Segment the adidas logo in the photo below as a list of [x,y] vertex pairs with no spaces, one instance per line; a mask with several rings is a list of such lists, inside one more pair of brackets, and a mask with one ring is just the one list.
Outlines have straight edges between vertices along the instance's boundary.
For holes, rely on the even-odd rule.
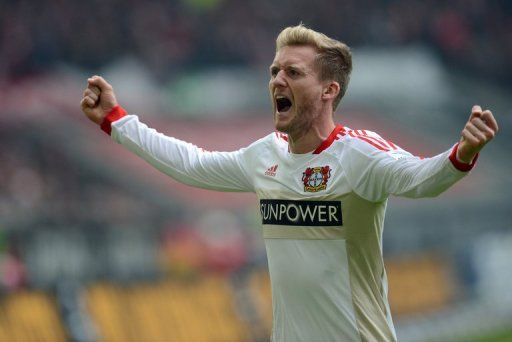
[[265,173],[266,176],[270,176],[274,177],[276,176],[276,172],[278,167],[277,163],[276,165],[274,165],[267,169],[267,171]]

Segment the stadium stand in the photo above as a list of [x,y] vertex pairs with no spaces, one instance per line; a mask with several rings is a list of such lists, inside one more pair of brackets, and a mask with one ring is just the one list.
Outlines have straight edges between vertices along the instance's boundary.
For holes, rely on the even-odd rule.
[[251,294],[256,307],[259,314],[262,318],[263,323],[269,332],[272,325],[272,311],[271,296],[270,279],[267,270],[260,270],[258,271],[254,271],[251,276],[249,285]]
[[37,291],[21,291],[0,298],[0,341],[23,342],[41,341],[64,342],[68,340],[64,326],[59,315],[58,308],[54,299],[49,295],[43,292]]
[[[112,80],[124,104],[157,129],[211,150],[237,149],[271,130],[266,90],[268,64],[274,51],[274,36],[283,26],[302,23],[344,40],[352,47],[358,64],[340,118],[354,128],[372,128],[415,154],[430,155],[453,143],[473,101],[484,101],[500,117],[500,135],[482,156],[472,176],[438,199],[413,201],[391,198],[383,237],[391,300],[399,341],[472,341],[471,337],[512,327],[512,313],[509,290],[512,217],[510,213],[511,121],[510,88],[512,84],[512,3],[480,0],[452,2],[427,1],[343,1],[334,12],[331,0],[297,0],[284,11],[283,4],[268,0],[219,0],[78,2],[17,0],[0,2],[0,294],[0,341],[267,341],[272,319],[270,284],[259,229],[260,220],[253,196],[213,193],[182,186],[160,174],[113,143],[79,113],[78,102],[86,77],[99,72]],[[205,257],[205,249],[198,239],[188,246],[174,234],[182,225],[194,230],[200,217],[210,208],[228,210],[255,239],[254,245],[247,246],[247,258],[220,274]],[[359,82],[361,98],[356,97],[360,69],[367,69],[368,83],[393,105],[384,106]],[[404,81],[418,79],[420,75],[440,82],[404,86]],[[424,108],[402,91],[414,89]],[[59,296],[59,289],[70,283],[75,290]],[[374,68],[364,68],[364,53],[375,58],[365,61]],[[79,315],[89,316],[73,328]],[[425,52],[428,59],[418,58],[417,50]],[[83,15],[92,7],[99,9],[92,15]],[[386,55],[390,64],[379,64]],[[392,87],[399,98],[390,97]],[[481,237],[492,232],[496,238]],[[432,94],[425,85],[435,88]]]
[[247,329],[237,315],[232,299],[233,295],[229,284],[225,278],[211,276],[186,281],[178,280],[167,280],[162,282],[140,285],[126,286],[103,283],[92,286],[86,293],[87,303],[93,319],[97,324],[101,340],[110,341],[217,341],[242,341],[248,339]]
[[396,258],[386,261],[386,266],[389,284],[389,299],[392,312],[396,315],[406,315],[424,313],[441,309],[453,300],[455,295],[455,285],[453,277],[449,277],[453,272],[444,260],[437,258],[430,254],[420,254],[418,255]]

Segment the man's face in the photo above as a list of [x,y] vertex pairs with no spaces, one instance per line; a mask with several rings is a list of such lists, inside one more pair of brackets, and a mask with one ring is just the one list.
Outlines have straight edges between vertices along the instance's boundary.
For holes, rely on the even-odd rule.
[[317,52],[315,48],[311,46],[302,45],[300,46],[286,46],[280,49],[276,54],[273,62],[270,67],[270,78],[269,85],[270,95],[273,107],[274,119],[275,126],[277,130],[292,135],[299,136],[308,131],[315,119],[320,113],[322,102],[321,98],[323,87],[314,63]]

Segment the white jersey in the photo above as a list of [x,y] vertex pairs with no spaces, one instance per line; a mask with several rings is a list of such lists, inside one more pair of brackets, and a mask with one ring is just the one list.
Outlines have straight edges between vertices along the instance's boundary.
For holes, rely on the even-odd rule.
[[136,115],[128,115],[112,123],[112,138],[143,158],[155,167],[178,181],[194,186],[214,190],[255,192],[259,200],[272,289],[273,319],[272,341],[395,341],[396,337],[387,300],[387,283],[382,254],[382,233],[387,199],[390,194],[415,198],[438,195],[467,174],[455,168],[448,151],[431,158],[417,158],[371,131],[354,130],[338,125],[328,138],[314,152],[303,154],[290,154],[286,135],[273,133],[236,152],[208,152],[191,144],[161,134],[141,123]]

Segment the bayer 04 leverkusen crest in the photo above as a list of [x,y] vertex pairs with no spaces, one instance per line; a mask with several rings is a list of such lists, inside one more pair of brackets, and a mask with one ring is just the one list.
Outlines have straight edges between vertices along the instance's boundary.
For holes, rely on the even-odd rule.
[[306,169],[303,173],[302,179],[304,186],[304,192],[317,192],[326,189],[328,181],[331,175],[331,168],[328,166],[321,167],[311,167]]

